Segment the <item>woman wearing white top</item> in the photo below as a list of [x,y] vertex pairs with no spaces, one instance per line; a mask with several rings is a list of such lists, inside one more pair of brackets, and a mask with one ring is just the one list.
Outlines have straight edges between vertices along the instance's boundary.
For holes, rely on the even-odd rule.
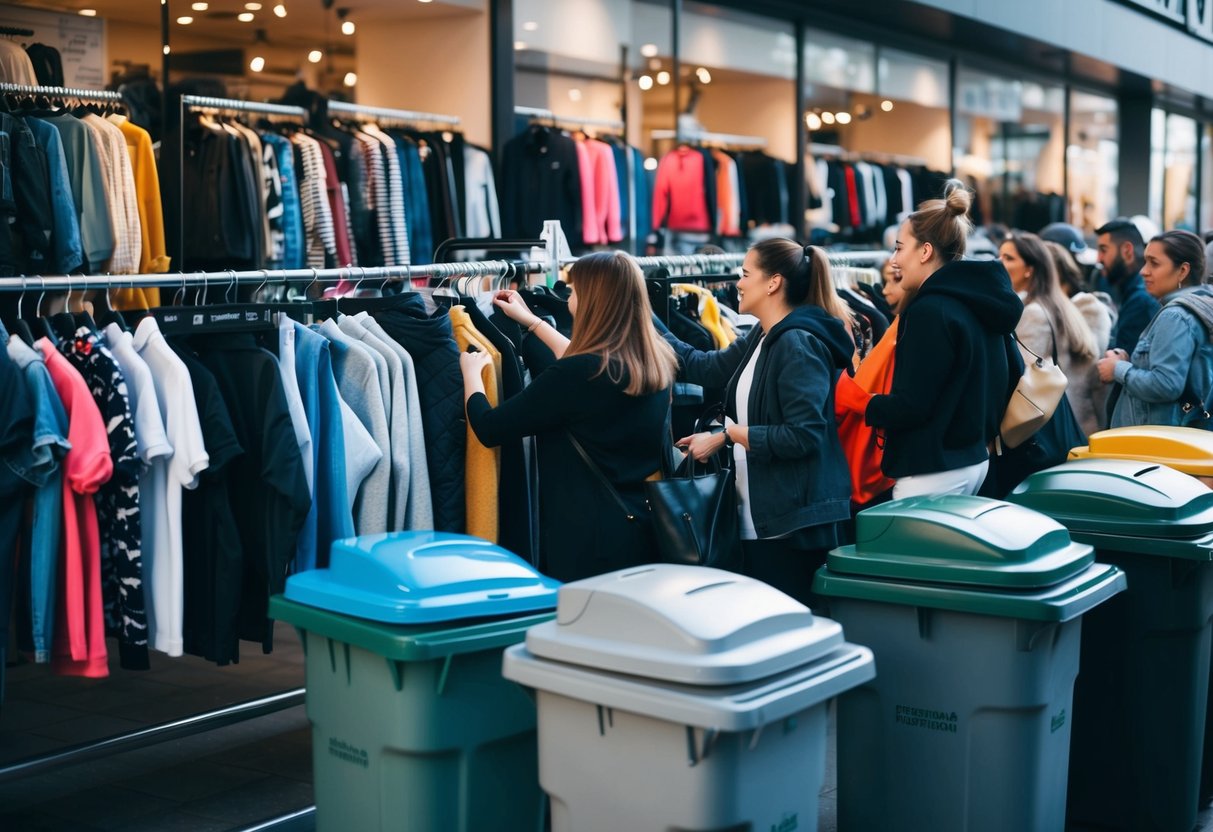
[[840,543],[841,522],[849,519],[850,477],[835,425],[833,395],[839,373],[851,367],[856,347],[849,333],[850,315],[835,293],[825,252],[784,239],[771,239],[755,245],[747,255],[737,287],[741,312],[756,316],[760,324],[725,350],[701,352],[666,333],[681,362],[680,376],[690,382],[726,388],[725,405],[728,421],[725,432],[696,434],[679,440],[695,459],[702,461],[731,446],[736,472],[745,572],[807,603],[814,574],[830,548]]

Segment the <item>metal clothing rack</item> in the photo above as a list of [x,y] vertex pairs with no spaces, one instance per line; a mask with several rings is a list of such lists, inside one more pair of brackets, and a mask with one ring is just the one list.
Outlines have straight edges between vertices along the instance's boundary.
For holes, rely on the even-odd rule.
[[515,106],[514,110],[515,114],[551,121],[555,124],[571,125],[591,127],[600,127],[605,129],[624,130],[626,126],[624,121],[613,119],[585,118],[562,116],[550,110],[523,106]]
[[34,31],[30,29],[10,26],[0,26],[0,36],[8,36],[31,37],[34,35]]
[[0,86],[0,94],[8,92],[31,95],[45,95],[51,97],[88,99],[88,100],[120,103],[122,99],[121,93],[115,91],[64,87],[26,85],[4,82]]
[[765,148],[768,144],[768,140],[764,137],[719,133],[704,131],[688,131],[664,129],[656,129],[649,132],[652,140],[663,140],[672,139],[678,141],[695,142],[743,147],[752,147]]
[[328,106],[329,114],[340,114],[365,117],[372,120],[384,120],[414,123],[419,122],[426,122],[456,127],[460,125],[461,119],[456,116],[355,104],[347,102],[335,101],[329,101]]

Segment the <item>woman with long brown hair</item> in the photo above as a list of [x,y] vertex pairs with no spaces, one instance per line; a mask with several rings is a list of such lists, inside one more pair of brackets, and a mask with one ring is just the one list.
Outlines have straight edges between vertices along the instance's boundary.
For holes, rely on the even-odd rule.
[[[655,329],[641,269],[632,257],[621,251],[585,255],[571,267],[569,309],[574,321],[570,340],[531,312],[516,291],[499,291],[493,303],[549,348],[557,360],[543,371],[519,394],[493,408],[485,397],[481,373],[491,360],[485,353],[473,352],[461,355],[467,418],[479,441],[490,448],[518,437],[535,435],[538,441],[540,546],[541,569],[559,580],[570,581],[657,559],[647,520],[642,483],[662,467],[671,387],[677,370],[676,356]],[[626,513],[611,491],[627,505]]]
[[1102,331],[1102,344],[1082,311],[1063,289],[1058,271],[1046,243],[1034,234],[1014,230],[1000,246],[1000,257],[1011,279],[1012,286],[1024,302],[1024,312],[1016,328],[1016,338],[1036,355],[1055,359],[1068,380],[1066,396],[1084,433],[1094,433],[1102,427],[1101,409],[1106,399],[1099,381],[1096,363],[1106,348],[1110,330]]

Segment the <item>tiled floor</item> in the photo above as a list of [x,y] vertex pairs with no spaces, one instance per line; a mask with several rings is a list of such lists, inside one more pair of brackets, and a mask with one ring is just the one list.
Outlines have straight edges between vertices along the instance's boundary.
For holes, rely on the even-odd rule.
[[[0,784],[0,830],[18,832],[120,830],[127,832],[224,832],[248,829],[265,820],[280,818],[312,804],[310,730],[301,705],[268,716],[173,741]],[[42,665],[10,667],[5,705],[0,708],[0,767],[63,747],[302,686],[303,655],[293,630],[280,624],[273,655],[247,654],[238,665],[221,669],[194,658],[174,659],[154,655],[152,670],[138,674],[115,669],[108,680],[55,678]],[[830,718],[826,777],[819,804],[819,832],[837,832],[834,718]],[[314,817],[305,816],[275,832],[314,832]],[[1213,810],[1205,810],[1198,829],[1213,832]]]

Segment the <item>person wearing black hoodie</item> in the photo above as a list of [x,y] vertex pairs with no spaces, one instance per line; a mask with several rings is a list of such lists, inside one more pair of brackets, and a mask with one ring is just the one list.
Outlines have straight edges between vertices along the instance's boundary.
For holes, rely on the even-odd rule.
[[772,239],[756,244],[747,254],[737,286],[741,312],[756,315],[760,325],[722,351],[700,351],[666,333],[680,360],[680,377],[692,383],[725,388],[726,429],[719,433],[700,433],[678,440],[696,460],[704,461],[723,449],[731,449],[735,468],[745,573],[777,588],[810,606],[812,579],[830,549],[840,544],[845,522],[850,518],[850,475],[835,425],[833,396],[838,375],[853,366],[856,349],[850,333],[851,315],[835,292],[825,252],[787,239]]
[[971,194],[954,179],[946,186],[944,199],[927,201],[900,225],[892,264],[907,291],[916,293],[902,315],[895,355],[894,374],[890,394],[873,396],[866,410],[866,422],[885,433],[882,471],[896,481],[893,498],[942,494],[976,494],[989,470],[989,446],[997,435],[1003,414],[1018,377],[1011,368],[1007,343],[1024,310],[1001,261],[964,261]]

